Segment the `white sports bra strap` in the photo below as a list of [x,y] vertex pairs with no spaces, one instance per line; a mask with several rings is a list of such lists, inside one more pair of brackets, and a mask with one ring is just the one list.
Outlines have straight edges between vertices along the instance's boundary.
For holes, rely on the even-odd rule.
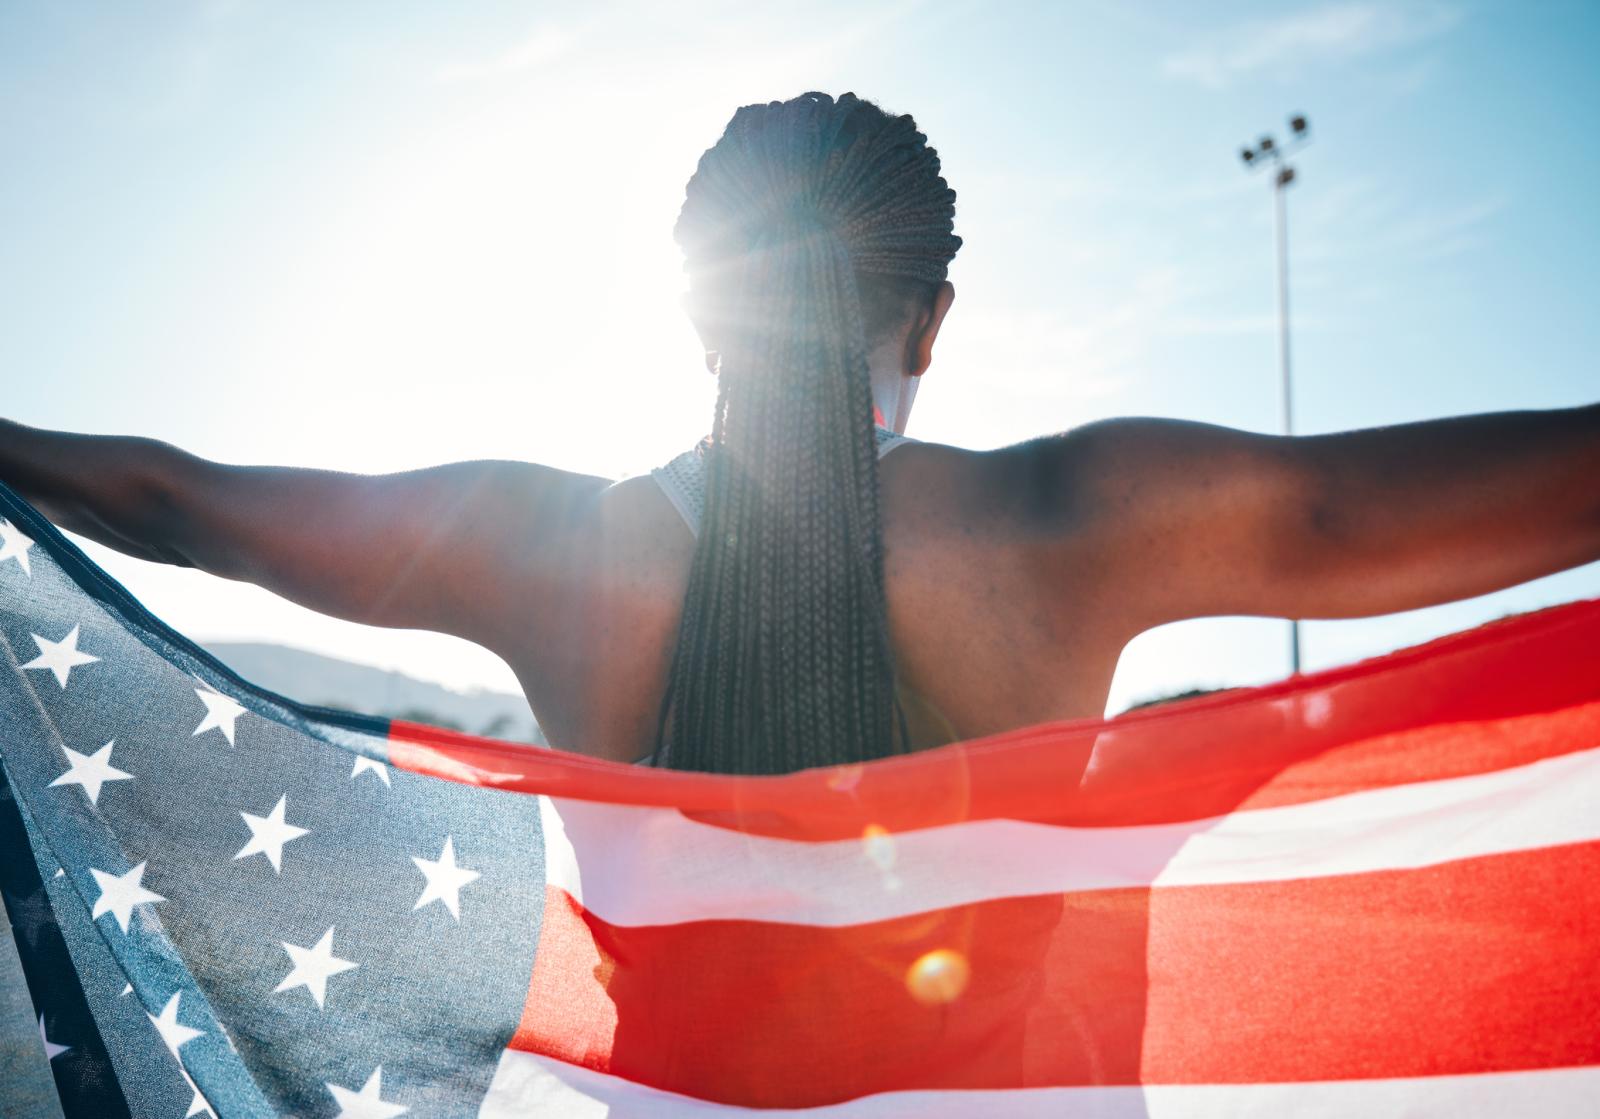
[[[707,443],[703,442],[679,455],[663,466],[653,469],[651,475],[682,517],[693,535],[698,536],[706,499],[704,455]],[[876,430],[878,455],[880,459],[899,446],[916,441],[879,426]]]

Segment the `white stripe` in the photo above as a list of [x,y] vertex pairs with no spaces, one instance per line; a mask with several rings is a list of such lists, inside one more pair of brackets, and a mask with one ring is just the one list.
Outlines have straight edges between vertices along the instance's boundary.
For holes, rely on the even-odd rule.
[[858,840],[807,842],[752,836],[692,821],[675,810],[542,798],[548,880],[578,897],[589,911],[617,926],[662,925],[709,919],[744,919],[821,926],[845,926],[991,899],[1128,886],[1180,886],[1289,880],[1428,866],[1468,858],[1600,839],[1600,748],[1483,774],[1365,791],[1313,802],[1246,811],[1195,822],[1135,827],[1072,828],[1005,820],[985,820]]
[[550,797],[542,795],[538,796],[544,852],[546,882],[560,886],[577,901],[583,902],[582,876],[576,854],[566,833],[562,815]]
[[1593,1119],[1600,1114],[1600,1067],[1590,1067],[1398,1079],[1255,1084],[1127,1086],[890,1092],[821,1107],[801,1109],[751,1109],[714,1103],[639,1085],[631,1081],[518,1050],[505,1050],[479,1112],[480,1119],[524,1119],[547,1116],[563,1119],[626,1119],[635,1115],[662,1119],[729,1119],[734,1116],[795,1117],[802,1119],[887,1119],[909,1115],[925,1119],[969,1119],[973,1116],[1054,1119],[1066,1115],[1079,1119],[1283,1119],[1330,1119],[1447,1116],[1460,1119],[1537,1116],[1541,1119]]

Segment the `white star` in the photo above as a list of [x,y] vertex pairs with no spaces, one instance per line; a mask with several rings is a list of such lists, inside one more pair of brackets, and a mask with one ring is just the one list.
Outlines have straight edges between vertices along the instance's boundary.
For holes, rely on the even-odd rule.
[[425,877],[426,883],[422,893],[413,908],[418,909],[435,900],[441,901],[457,921],[459,921],[459,891],[461,887],[479,878],[479,872],[464,868],[459,868],[456,863],[452,837],[447,835],[439,860],[429,860],[413,856],[413,861]]
[[45,1028],[44,1018],[42,1013],[39,1017],[39,1032],[48,1060],[53,1060],[58,1056],[69,1051],[72,1047],[53,1043],[48,1039]]
[[378,1065],[359,1092],[327,1082],[326,1086],[341,1108],[335,1119],[392,1119],[407,1112],[408,1107],[381,1100],[381,1065]]
[[36,634],[31,634],[40,652],[35,659],[21,666],[24,669],[49,669],[55,676],[63,690],[67,685],[71,668],[99,661],[98,657],[78,651],[79,625],[74,625],[69,633],[60,642],[52,642]]
[[180,1005],[181,992],[177,992],[168,1000],[159,1016],[146,1014],[153,1023],[170,1053],[181,1062],[178,1049],[184,1044],[204,1034],[203,1030],[195,1029],[181,1024],[177,1017]]
[[25,574],[31,578],[31,570],[28,550],[34,546],[34,542],[8,521],[0,519],[0,564],[9,559],[15,559]]
[[324,1004],[327,980],[333,975],[356,968],[358,964],[333,956],[331,944],[334,928],[330,927],[314,947],[309,949],[281,942],[293,962],[293,969],[273,991],[278,993],[303,985],[309,990],[320,1009]]
[[215,1113],[186,1070],[180,1068],[180,1072],[186,1084],[193,1093],[191,1101],[185,1114],[185,1119],[190,1119],[194,1116],[203,1112],[210,1113],[215,1117]]
[[222,695],[208,688],[195,688],[195,693],[206,706],[206,714],[191,736],[197,736],[211,729],[220,729],[231,746],[235,743],[235,723],[239,716],[245,713],[245,708],[230,698]]
[[142,886],[142,879],[147,863],[142,862],[120,877],[94,868],[90,872],[102,891],[92,910],[92,920],[108,912],[112,913],[123,932],[126,933],[133,908],[137,905],[167,900]]
[[281,873],[282,848],[286,843],[310,833],[308,829],[286,824],[284,817],[287,798],[282,795],[268,816],[263,817],[244,812],[240,813],[252,833],[251,837],[240,851],[234,856],[235,860],[245,858],[253,854],[265,854],[276,873]]
[[69,763],[69,770],[51,782],[50,788],[74,784],[81,785],[93,805],[97,803],[97,799],[103,784],[107,782],[133,779],[132,775],[110,765],[110,757],[114,744],[114,740],[107,743],[92,755],[83,754],[61,744]]
[[363,755],[357,755],[350,775],[353,779],[363,772],[368,771],[375,773],[383,782],[387,786],[392,786],[387,766],[383,763]]

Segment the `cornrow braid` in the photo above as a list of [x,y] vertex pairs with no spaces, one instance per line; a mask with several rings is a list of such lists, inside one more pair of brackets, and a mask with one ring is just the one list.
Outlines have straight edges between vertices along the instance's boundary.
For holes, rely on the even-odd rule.
[[[907,748],[887,627],[878,476],[863,289],[902,297],[907,284],[930,287],[943,280],[961,240],[953,234],[954,194],[941,176],[938,157],[909,115],[894,117],[849,92],[837,99],[814,91],[788,101],[742,107],[698,164],[675,229],[707,331],[720,350],[719,390],[706,460],[707,498],[658,726],[656,763],[675,768],[740,773],[773,773],[884,756]],[[883,319],[882,297],[867,308]]]

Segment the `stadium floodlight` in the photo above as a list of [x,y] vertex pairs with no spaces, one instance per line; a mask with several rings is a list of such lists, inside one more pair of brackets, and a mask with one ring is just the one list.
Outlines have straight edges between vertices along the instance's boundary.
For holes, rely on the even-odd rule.
[[[1241,150],[1242,162],[1252,171],[1270,162],[1277,168],[1273,180],[1278,291],[1278,313],[1282,419],[1282,428],[1285,435],[1292,435],[1294,431],[1292,401],[1289,325],[1286,188],[1297,179],[1295,169],[1285,159],[1285,148],[1278,146],[1271,134],[1262,134],[1254,149],[1247,146]],[[1308,141],[1309,123],[1305,114],[1295,114],[1288,119],[1291,137],[1288,151]],[[1290,657],[1292,674],[1298,674],[1301,669],[1301,645],[1298,621],[1290,620]]]

